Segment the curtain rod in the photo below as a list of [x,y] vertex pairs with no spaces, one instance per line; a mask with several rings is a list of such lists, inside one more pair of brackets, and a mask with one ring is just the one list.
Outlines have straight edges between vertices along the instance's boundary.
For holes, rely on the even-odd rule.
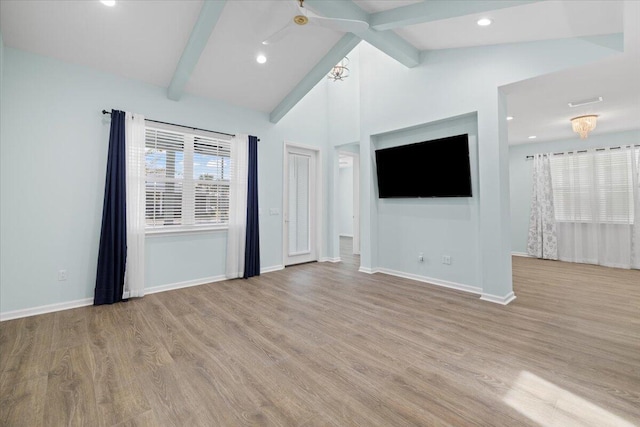
[[[234,137],[237,135],[223,132],[208,130],[194,127],[177,124],[160,121],[145,118],[145,121],[162,124],[180,127],[189,129],[194,130],[209,132],[232,137]],[[112,113],[106,110],[102,110],[102,114],[110,114]],[[260,141],[260,139],[257,140]]]
[[[576,151],[572,151],[564,152],[552,153],[552,155],[560,155],[578,153],[585,153],[589,151],[587,150],[580,150]],[[635,144],[637,145],[629,145],[623,146],[609,147],[608,149],[612,150],[617,149],[633,147],[640,147],[640,145]],[[595,151],[603,151],[607,150],[607,148],[596,148]],[[525,157],[527,160],[532,159],[535,157],[533,155],[529,155]]]

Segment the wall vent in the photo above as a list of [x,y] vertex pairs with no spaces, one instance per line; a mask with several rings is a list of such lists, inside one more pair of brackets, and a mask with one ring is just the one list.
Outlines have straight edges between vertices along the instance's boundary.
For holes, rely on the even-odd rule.
[[568,103],[569,107],[573,108],[596,103],[604,101],[602,96],[594,98],[571,102]]

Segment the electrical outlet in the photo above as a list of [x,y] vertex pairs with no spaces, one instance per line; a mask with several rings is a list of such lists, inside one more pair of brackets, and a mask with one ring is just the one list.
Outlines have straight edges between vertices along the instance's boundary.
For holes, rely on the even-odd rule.
[[420,252],[418,256],[418,261],[420,262],[424,262],[424,256],[422,252]]
[[443,255],[442,258],[442,263],[446,265],[450,265],[451,263],[451,256],[447,255]]
[[277,208],[270,208],[269,210],[269,214],[272,215],[279,215],[280,213],[279,209]]
[[66,270],[63,269],[58,271],[58,281],[66,281],[67,279],[67,270]]

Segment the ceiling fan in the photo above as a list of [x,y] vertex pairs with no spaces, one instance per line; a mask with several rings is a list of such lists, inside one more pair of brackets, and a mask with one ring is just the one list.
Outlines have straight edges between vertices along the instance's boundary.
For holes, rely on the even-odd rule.
[[310,11],[303,6],[304,0],[296,0],[296,10],[297,14],[283,27],[264,40],[261,44],[268,45],[275,43],[283,38],[295,25],[302,26],[309,24],[316,25],[327,28],[345,32],[357,33],[365,30],[369,28],[369,24],[365,21],[336,18],[328,18],[320,16]]

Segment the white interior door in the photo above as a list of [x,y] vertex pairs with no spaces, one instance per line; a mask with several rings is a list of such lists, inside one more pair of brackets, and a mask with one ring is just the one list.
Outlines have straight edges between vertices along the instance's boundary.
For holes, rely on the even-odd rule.
[[285,164],[284,217],[285,266],[318,260],[316,223],[317,193],[317,151],[291,146],[286,146]]
[[[351,199],[349,208],[351,211],[351,227],[349,227],[350,233],[352,237],[352,250],[353,254],[360,255],[360,169],[359,154],[348,151],[338,151],[338,168],[349,167],[351,170],[351,179],[347,179],[352,183],[351,194]],[[339,207],[336,221],[338,221],[338,234],[337,238],[342,235],[343,232],[346,210],[341,204],[348,203],[343,195],[344,188],[337,188],[338,195],[336,201]],[[348,185],[340,180],[341,172],[339,172],[338,182],[338,186]]]

